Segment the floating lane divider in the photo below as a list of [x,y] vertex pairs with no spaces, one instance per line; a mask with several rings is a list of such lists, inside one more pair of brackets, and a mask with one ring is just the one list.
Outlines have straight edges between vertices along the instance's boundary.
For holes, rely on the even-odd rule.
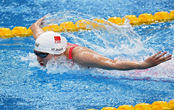
[[[57,24],[52,24],[42,28],[44,29],[42,30],[47,31],[64,32],[76,32],[80,30],[84,30],[99,29],[105,29],[105,26],[100,24],[104,24],[111,25],[113,24],[122,25],[125,23],[125,19],[128,19],[130,24],[133,26],[137,26],[139,25],[146,24],[144,25],[150,24],[162,22],[166,22],[174,20],[174,10],[173,10],[169,13],[164,11],[158,12],[157,11],[154,15],[147,13],[142,14],[137,17],[134,15],[126,15],[126,16],[122,18],[118,17],[111,17],[107,20],[101,19],[95,18],[97,19],[93,19],[93,21],[87,20],[80,20],[75,23],[75,24],[72,22],[64,22],[59,25]],[[23,37],[32,36],[32,32],[30,28],[27,29],[26,27],[16,26],[18,27],[14,27],[11,31],[9,28],[0,28],[0,38],[9,38],[17,36],[19,37]]]
[[[136,104],[135,106],[129,105],[122,105],[117,108],[113,107],[103,107],[101,110],[174,110],[174,100],[169,101],[168,103],[164,101],[156,101],[151,104],[145,103]],[[85,109],[88,110],[98,110],[100,109]]]

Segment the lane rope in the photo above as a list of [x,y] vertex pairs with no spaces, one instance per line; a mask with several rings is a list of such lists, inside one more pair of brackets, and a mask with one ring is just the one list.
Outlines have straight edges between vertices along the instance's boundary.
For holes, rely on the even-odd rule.
[[[128,105],[122,105],[117,108],[115,107],[103,107],[101,110],[174,110],[174,100],[172,100],[168,102],[164,101],[156,101],[151,104],[145,103],[141,103],[134,105],[136,106]],[[85,109],[88,110],[98,110],[100,109]]]
[[[64,32],[76,32],[80,30],[84,30],[99,29],[105,29],[105,26],[100,24],[103,24],[112,25],[113,23],[118,25],[122,25],[125,23],[125,19],[128,19],[130,24],[133,26],[146,25],[156,23],[164,22],[168,22],[174,20],[174,10],[173,10],[169,12],[164,11],[158,12],[157,12],[153,15],[149,13],[145,13],[141,14],[137,17],[134,15],[127,15],[122,18],[118,17],[110,17],[108,20],[100,19],[97,18],[92,20],[93,21],[85,20],[80,20],[75,23],[74,23],[70,21],[64,22],[59,25],[57,24],[51,24],[45,27],[43,27],[43,30],[46,31]],[[23,37],[32,36],[32,32],[30,28],[19,26],[17,26],[12,29],[12,30],[9,28],[0,28],[0,38],[10,38],[18,36],[19,37]]]

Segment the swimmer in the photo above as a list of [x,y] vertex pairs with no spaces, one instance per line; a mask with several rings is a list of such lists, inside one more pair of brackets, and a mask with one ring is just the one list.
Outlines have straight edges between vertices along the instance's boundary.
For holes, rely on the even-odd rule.
[[31,29],[33,33],[33,36],[35,40],[35,45],[34,52],[40,65],[42,66],[46,66],[47,62],[52,58],[57,59],[61,56],[66,56],[66,58],[72,60],[77,63],[84,66],[100,68],[110,70],[125,70],[142,69],[146,69],[152,67],[153,67],[169,60],[172,59],[172,55],[167,55],[166,56],[167,52],[159,52],[149,57],[143,61],[142,62],[134,61],[130,61],[118,60],[120,59],[113,60],[103,56],[88,48],[84,47],[74,44],[68,43],[65,37],[62,36],[58,33],[51,31],[44,32],[41,27],[42,23],[43,23],[44,17],[34,22],[36,23],[32,24]]

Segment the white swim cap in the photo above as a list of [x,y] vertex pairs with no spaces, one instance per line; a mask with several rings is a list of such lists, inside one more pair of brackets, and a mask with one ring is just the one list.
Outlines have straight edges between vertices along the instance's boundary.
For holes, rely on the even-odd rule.
[[65,37],[63,37],[58,33],[52,31],[48,31],[43,33],[36,39],[35,44],[35,50],[37,51],[44,52],[52,54],[60,54],[64,52],[65,52],[67,45],[67,41]]

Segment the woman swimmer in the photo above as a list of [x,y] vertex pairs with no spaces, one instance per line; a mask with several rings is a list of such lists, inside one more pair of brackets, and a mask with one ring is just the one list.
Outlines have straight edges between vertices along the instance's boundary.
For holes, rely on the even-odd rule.
[[42,18],[38,20],[33,24],[32,23],[31,29],[33,33],[33,36],[36,41],[35,42],[35,46],[34,53],[36,54],[38,62],[39,62],[41,66],[46,66],[47,62],[52,58],[54,58],[56,59],[63,55],[79,64],[91,67],[95,67],[100,68],[111,70],[117,69],[118,70],[123,70],[142,69],[146,69],[152,67],[169,60],[172,58],[172,55],[163,56],[168,53],[166,52],[159,52],[149,57],[143,61],[142,62],[132,61],[113,60],[105,57],[97,53],[90,49],[73,44],[67,43],[66,38],[63,37],[59,34],[55,32],[51,31],[44,32],[41,27],[42,22],[44,18]]

